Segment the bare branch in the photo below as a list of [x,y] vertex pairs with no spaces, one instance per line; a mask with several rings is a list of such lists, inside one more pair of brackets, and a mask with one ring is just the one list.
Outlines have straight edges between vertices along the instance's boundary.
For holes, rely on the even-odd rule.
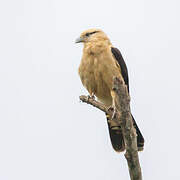
[[101,103],[97,101],[91,97],[83,95],[82,95],[79,97],[81,101],[91,105],[97,108],[106,113],[108,113],[108,110],[106,106],[105,106]]
[[142,180],[142,176],[141,169],[139,161],[138,153],[136,133],[135,129],[133,125],[132,118],[130,110],[130,98],[127,90],[127,86],[125,85],[123,81],[116,77],[115,76],[114,81],[113,89],[116,95],[115,100],[115,105],[118,111],[121,115],[120,118],[117,119],[121,125],[122,130],[125,142],[126,153],[125,154],[126,159],[127,159],[131,180]]
[[[115,94],[114,100],[115,102],[115,106],[117,111],[115,116],[114,117],[113,121],[114,121],[121,126],[122,131],[124,138],[126,151],[125,154],[126,159],[128,164],[131,180],[142,180],[142,175],[139,161],[137,143],[136,133],[135,129],[133,125],[130,109],[130,98],[127,90],[127,86],[124,83],[124,81],[116,77],[114,79],[113,86],[113,90]],[[103,104],[97,101],[90,97],[84,96],[80,96],[80,100],[97,108],[106,113],[111,117],[112,117],[113,112],[107,107]]]

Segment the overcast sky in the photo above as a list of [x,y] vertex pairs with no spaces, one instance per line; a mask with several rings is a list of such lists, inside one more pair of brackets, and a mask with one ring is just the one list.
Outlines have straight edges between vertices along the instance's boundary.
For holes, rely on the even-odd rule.
[[101,28],[109,37],[113,45],[120,49],[128,67],[130,80],[131,104],[131,110],[145,138],[145,150],[139,154],[144,179],[149,180],[164,179],[162,180],[180,179],[179,168],[179,156],[180,148],[179,139],[180,127],[179,108],[180,98],[179,94],[180,88],[179,78],[180,74],[180,2],[176,0],[153,0],[149,1],[141,0],[121,0],[101,1],[93,0],[89,1],[81,0],[72,1],[50,0],[0,0],[0,7],[0,180],[69,180],[73,179],[84,180],[92,180],[129,179],[127,164],[122,152],[120,155],[112,149],[109,137],[105,116],[101,111],[79,102],[79,95],[87,94],[80,81],[77,71],[82,53],[82,44],[73,44],[81,32],[89,28]]

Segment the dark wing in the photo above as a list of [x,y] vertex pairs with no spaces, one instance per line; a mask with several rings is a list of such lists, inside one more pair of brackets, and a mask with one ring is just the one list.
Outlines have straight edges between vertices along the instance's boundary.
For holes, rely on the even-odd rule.
[[[113,55],[117,61],[121,68],[121,73],[125,83],[126,84],[128,88],[128,93],[129,91],[129,83],[128,72],[127,67],[123,58],[120,52],[117,48],[112,47],[111,50]],[[133,116],[131,115],[132,116],[133,124],[136,130],[137,136],[137,144],[138,150],[143,150],[144,144],[144,139],[139,129]],[[115,140],[117,139],[117,134],[115,139],[112,135],[112,141],[113,147],[117,147],[115,145],[117,144]],[[111,129],[110,134],[111,136],[112,131]]]
[[125,83],[127,85],[128,91],[129,93],[129,83],[128,72],[127,67],[123,58],[120,51],[116,48],[112,47],[111,46],[111,51],[116,60],[120,66],[121,68],[121,73]]

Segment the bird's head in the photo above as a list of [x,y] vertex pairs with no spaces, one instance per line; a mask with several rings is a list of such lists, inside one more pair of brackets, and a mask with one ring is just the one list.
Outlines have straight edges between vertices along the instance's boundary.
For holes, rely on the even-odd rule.
[[102,30],[98,29],[89,29],[81,33],[80,37],[76,39],[75,43],[79,43],[83,42],[85,44],[90,42],[91,43],[95,42],[108,40],[109,41],[108,37],[107,36]]

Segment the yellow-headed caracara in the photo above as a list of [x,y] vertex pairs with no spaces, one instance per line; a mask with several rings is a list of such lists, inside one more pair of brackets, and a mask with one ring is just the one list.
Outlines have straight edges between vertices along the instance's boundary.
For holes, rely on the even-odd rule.
[[[82,59],[79,68],[79,73],[82,83],[88,91],[91,96],[96,96],[99,101],[103,103],[108,107],[113,106],[112,87],[113,77],[117,77],[122,78],[127,86],[129,93],[129,86],[128,73],[126,65],[120,52],[118,49],[113,47],[109,39],[105,33],[101,30],[97,29],[90,29],[83,32],[80,36],[76,41],[76,43],[83,42],[84,45]],[[107,117],[108,124],[110,137],[112,145],[115,151],[119,152],[124,151],[125,147],[122,133],[121,129],[118,125],[114,124],[113,125],[109,122],[110,117]],[[138,150],[143,150],[144,143],[144,139],[132,115],[132,117],[134,126],[136,130],[137,136],[137,142]]]

